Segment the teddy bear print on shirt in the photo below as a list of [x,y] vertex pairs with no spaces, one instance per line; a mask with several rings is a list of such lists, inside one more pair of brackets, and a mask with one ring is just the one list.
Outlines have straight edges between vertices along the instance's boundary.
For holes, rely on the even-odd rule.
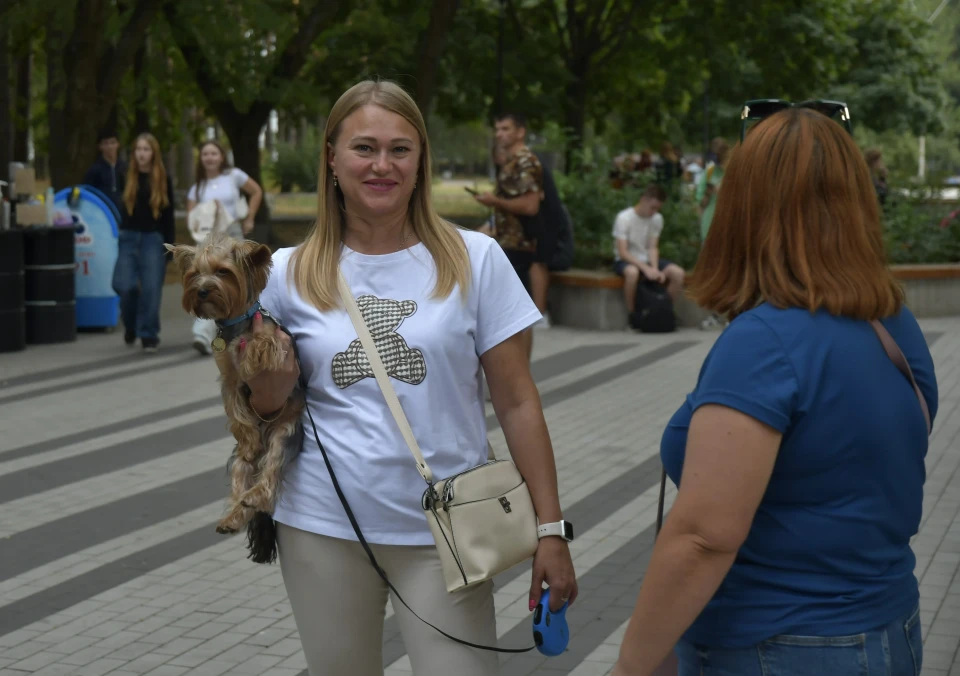
[[[415,301],[398,301],[378,298],[370,294],[358,297],[356,302],[371,335],[388,376],[413,385],[420,384],[426,377],[426,362],[420,349],[411,349],[397,330],[405,318],[413,315],[418,310]],[[332,361],[332,373],[335,384],[343,389],[366,378],[375,377],[359,338],[352,341],[345,352],[337,353]]]

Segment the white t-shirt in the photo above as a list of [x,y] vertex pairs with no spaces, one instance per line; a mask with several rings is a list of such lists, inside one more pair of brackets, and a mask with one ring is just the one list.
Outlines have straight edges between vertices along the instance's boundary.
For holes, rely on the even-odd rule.
[[[383,255],[364,255],[344,247],[340,266],[373,335],[397,395],[422,452],[437,481],[487,461],[487,437],[479,355],[537,322],[541,316],[502,250],[493,239],[478,233],[463,231],[473,275],[466,303],[457,288],[445,299],[431,298],[436,276],[433,260],[422,243],[400,252]],[[275,252],[272,272],[260,303],[294,334],[309,388],[308,403],[336,476],[367,540],[378,544],[431,545],[434,541],[419,503],[426,487],[373,375],[356,365],[362,348],[345,309],[320,312],[300,298],[292,279],[287,286],[287,270],[293,247]],[[300,454],[287,469],[274,519],[291,527],[336,538],[357,539],[334,489],[308,419],[304,414],[305,440]]]
[[640,217],[632,206],[618,213],[613,227],[614,247],[615,260],[619,261],[620,257],[617,245],[617,240],[626,240],[628,244],[628,253],[645,263],[649,262],[648,251],[648,244],[651,238],[659,238],[662,231],[664,222],[662,216],[659,212],[650,217]]
[[237,204],[241,197],[241,188],[249,178],[249,175],[242,170],[234,167],[222,174],[205,182],[198,201],[197,196],[198,184],[194,184],[188,191],[188,199],[197,202],[203,202],[219,200],[232,220],[237,220]]

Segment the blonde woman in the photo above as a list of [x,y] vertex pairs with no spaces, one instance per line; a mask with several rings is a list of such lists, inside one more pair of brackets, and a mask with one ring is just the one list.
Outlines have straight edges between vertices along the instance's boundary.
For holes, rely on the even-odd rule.
[[164,166],[158,140],[148,132],[137,137],[134,147],[134,161],[130,162],[123,195],[123,205],[119,236],[119,251],[113,278],[113,288],[120,297],[125,344],[132,346],[139,337],[144,352],[155,352],[158,346],[160,325],[159,312],[167,259],[164,243],[174,243],[175,235],[173,186]]
[[[492,238],[458,228],[438,217],[430,199],[431,153],[423,119],[413,99],[394,83],[364,81],[342,94],[329,115],[321,161],[318,220],[302,245],[275,253],[272,275],[260,302],[294,334],[308,385],[308,403],[343,492],[379,562],[398,591],[423,618],[461,639],[493,647],[497,640],[491,582],[450,594],[446,592],[439,556],[421,508],[422,480],[376,381],[362,370],[335,368],[358,336],[337,294],[337,273],[341,270],[356,297],[367,296],[371,331],[393,333],[404,354],[384,354],[394,387],[425,458],[437,476],[447,476],[487,462],[487,436],[481,386],[482,367],[513,459],[527,482],[541,524],[562,521],[553,451],[520,334],[541,317],[503,253]],[[388,589],[368,560],[346,516],[311,431],[287,474],[274,514],[282,572],[311,674],[382,675],[382,632]],[[401,603],[392,600],[414,673],[492,676],[499,673],[497,654],[456,644],[414,618]],[[552,535],[541,538],[534,561],[529,603],[533,608],[545,581],[552,589],[551,606],[575,600],[577,589],[567,540]],[[250,382],[250,405],[266,421],[278,414],[299,375],[290,349],[284,371],[263,373]]]
[[[253,230],[255,216],[261,203],[263,194],[262,188],[246,172],[229,164],[223,147],[216,140],[207,140],[200,145],[195,173],[197,182],[189,189],[187,197],[188,220],[191,211],[200,203],[216,202],[220,213],[225,214],[227,223],[226,232],[235,239],[241,239]],[[212,355],[211,343],[217,335],[214,320],[196,318],[193,329],[193,346],[200,354]],[[249,205],[244,200],[244,194],[249,200]]]

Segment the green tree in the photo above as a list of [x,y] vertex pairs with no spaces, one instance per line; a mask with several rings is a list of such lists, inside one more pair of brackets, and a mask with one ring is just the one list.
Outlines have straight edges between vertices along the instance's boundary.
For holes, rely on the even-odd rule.
[[46,24],[45,35],[47,122],[49,130],[49,164],[51,180],[55,186],[64,186],[79,182],[95,156],[98,130],[111,123],[122,81],[145,37],[149,25],[158,11],[163,0],[138,0],[129,4],[104,0],[77,0],[74,4],[45,0],[20,6],[34,18]]

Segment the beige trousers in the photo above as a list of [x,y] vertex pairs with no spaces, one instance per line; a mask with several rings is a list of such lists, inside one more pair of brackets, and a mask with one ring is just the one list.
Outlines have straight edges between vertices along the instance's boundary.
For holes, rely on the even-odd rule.
[[[500,673],[497,653],[467,647],[446,638],[417,619],[395,598],[373,567],[359,543],[310,533],[278,523],[278,544],[281,569],[311,676],[381,676],[383,672],[382,644],[386,602],[389,593],[402,637],[415,676],[495,676]],[[439,557],[434,546],[370,545],[391,583],[422,618],[455,637],[482,645],[497,646],[492,581],[454,594],[446,592]]]

